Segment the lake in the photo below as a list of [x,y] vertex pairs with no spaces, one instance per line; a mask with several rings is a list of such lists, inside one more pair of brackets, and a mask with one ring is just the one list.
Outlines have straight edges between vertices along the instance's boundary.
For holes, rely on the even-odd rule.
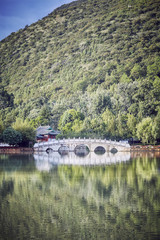
[[106,153],[102,155],[93,153],[88,153],[87,155],[70,153],[62,155],[58,153],[36,155],[12,155],[0,154],[0,240],[32,239],[53,240],[58,240],[62,239],[71,240],[123,240],[160,239],[160,154],[151,152],[123,153],[115,153],[117,154]]

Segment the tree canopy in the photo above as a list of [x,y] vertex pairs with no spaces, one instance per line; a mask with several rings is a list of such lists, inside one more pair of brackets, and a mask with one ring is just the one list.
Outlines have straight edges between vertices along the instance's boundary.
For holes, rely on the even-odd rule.
[[22,137],[21,133],[17,131],[10,127],[6,129],[5,129],[3,133],[3,140],[4,142],[10,144],[8,145],[12,145],[16,146],[20,145],[22,141]]
[[32,142],[32,145],[35,141],[35,130],[30,124],[27,120],[23,120],[19,118],[17,118],[15,122],[12,125],[13,129],[17,131],[21,134],[22,138],[22,140],[20,144],[22,146],[27,146],[27,147],[29,146],[29,142]]
[[[55,10],[39,21],[12,34],[0,42],[0,63],[1,67],[0,74],[0,112],[4,128],[11,126],[15,122],[16,118],[27,119],[33,127],[49,124],[54,128],[62,127],[62,119],[68,110],[73,109],[83,115],[83,119],[65,123],[66,133],[70,130],[74,133],[84,134],[87,126],[90,134],[99,134],[105,137],[124,138],[137,135],[137,125],[148,117],[152,119],[153,128],[158,132],[158,114],[160,106],[160,58],[159,54],[160,46],[160,0],[151,0],[131,1],[119,0],[111,1],[105,0],[83,1],[79,0]],[[159,135],[154,133],[151,141],[159,140]],[[110,120],[105,111],[109,111]]]

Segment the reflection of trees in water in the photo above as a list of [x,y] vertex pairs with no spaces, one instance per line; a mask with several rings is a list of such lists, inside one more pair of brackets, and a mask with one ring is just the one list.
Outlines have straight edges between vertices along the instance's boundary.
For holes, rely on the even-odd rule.
[[11,172],[19,170],[20,172],[23,168],[24,170],[25,171],[29,171],[34,170],[35,166],[33,155],[27,155],[16,154],[12,155],[0,155],[0,172],[5,170],[6,171]]
[[14,183],[12,179],[7,181],[3,180],[1,185],[0,186],[0,197],[5,198],[8,194],[12,194],[14,189]]
[[[160,219],[158,215],[160,211],[160,175],[157,174],[157,159],[139,158],[130,162],[107,166],[94,166],[90,167],[84,166],[57,166],[49,172],[42,172],[30,173],[22,176],[20,172],[15,173],[11,176],[15,182],[13,195],[6,195],[10,203],[10,209],[5,208],[5,202],[3,201],[1,207],[1,212],[3,216],[3,228],[6,222],[10,229],[10,234],[12,234],[12,239],[16,239],[18,234],[20,239],[31,239],[35,236],[35,239],[115,239],[152,239],[151,232],[155,234],[160,233],[159,227]],[[5,178],[5,181],[9,180],[7,174]]]
[[134,159],[139,158],[137,157],[146,158],[152,158],[150,159],[157,157],[155,158],[160,159],[160,152],[158,151],[131,151],[131,158]]

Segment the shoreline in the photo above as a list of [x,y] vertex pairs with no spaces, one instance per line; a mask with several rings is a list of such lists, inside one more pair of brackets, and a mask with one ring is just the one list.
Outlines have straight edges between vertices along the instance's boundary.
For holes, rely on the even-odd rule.
[[[3,146],[5,147],[0,147],[0,154],[8,153],[15,154],[31,154],[35,152],[34,149],[34,148],[21,147],[17,147]],[[148,152],[160,152],[160,145],[132,145],[130,151],[131,152],[145,152],[143,151]]]
[[158,152],[157,151],[159,152],[160,150],[160,145],[132,145],[131,148],[132,153],[133,152],[139,151],[143,151],[156,152],[154,151]]
[[21,147],[12,147],[6,146],[4,147],[0,147],[0,154],[6,154],[4,153],[9,154],[7,153],[14,154],[29,154],[34,153],[34,149],[33,148]]

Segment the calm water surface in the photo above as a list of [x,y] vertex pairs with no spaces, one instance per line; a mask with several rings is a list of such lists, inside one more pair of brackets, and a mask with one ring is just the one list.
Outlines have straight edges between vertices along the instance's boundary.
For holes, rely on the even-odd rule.
[[108,240],[122,239],[123,240],[160,239],[160,157],[158,154],[136,153],[132,154],[128,153],[122,153],[98,155],[90,153],[86,156],[76,156],[74,153],[62,156],[58,153],[53,154],[35,155],[0,155],[0,240],[32,239],[53,240],[65,239],[70,240],[74,239],[79,240],[89,239]]

